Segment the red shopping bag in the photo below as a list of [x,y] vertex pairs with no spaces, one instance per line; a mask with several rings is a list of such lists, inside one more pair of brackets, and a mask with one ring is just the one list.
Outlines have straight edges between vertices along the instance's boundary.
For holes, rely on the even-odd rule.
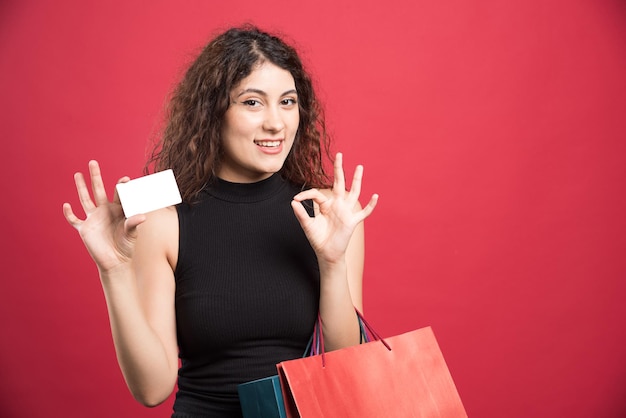
[[371,342],[326,353],[310,357],[282,362],[277,365],[287,417],[316,418],[328,417],[357,418],[461,418],[467,416],[449,371],[431,328],[427,327],[382,340],[363,320],[373,338]]

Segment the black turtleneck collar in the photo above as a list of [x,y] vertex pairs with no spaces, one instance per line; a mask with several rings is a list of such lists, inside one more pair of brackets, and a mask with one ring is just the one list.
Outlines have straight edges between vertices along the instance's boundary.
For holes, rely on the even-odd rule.
[[218,178],[214,178],[207,186],[204,191],[215,198],[226,201],[238,203],[252,203],[262,201],[270,198],[284,187],[288,183],[277,173],[275,173],[266,179],[252,183],[234,183]]

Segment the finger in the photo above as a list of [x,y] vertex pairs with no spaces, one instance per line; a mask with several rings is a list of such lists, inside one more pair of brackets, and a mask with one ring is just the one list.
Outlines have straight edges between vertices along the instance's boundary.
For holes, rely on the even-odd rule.
[[93,194],[96,205],[102,205],[108,203],[108,200],[102,177],[100,168],[98,162],[94,160],[89,162],[89,168],[91,180]]
[[[117,184],[125,183],[131,180],[130,179],[128,176],[124,176],[118,180]],[[118,193],[117,188],[115,188],[114,195],[114,199],[113,199],[115,203],[120,203],[120,201]]]
[[321,204],[327,201],[328,197],[321,192],[320,190],[316,189],[310,189],[299,193],[292,199],[299,202],[306,200],[312,200],[319,204]]
[[137,226],[144,222],[146,219],[146,215],[144,214],[140,214],[129,217],[125,221],[125,229],[127,233],[131,236],[136,236],[136,232]]
[[68,203],[64,203],[63,206],[63,213],[66,219],[71,226],[78,229],[79,225],[83,222],[78,218],[77,218],[75,214],[74,214],[70,204]]
[[366,206],[361,210],[361,215],[362,219],[369,217],[375,208],[378,202],[379,196],[378,194],[373,194],[370,200]]
[[343,195],[345,192],[345,180],[343,166],[342,157],[342,153],[337,153],[334,163],[334,173],[333,192],[340,194],[338,195]]
[[358,165],[355,170],[352,181],[351,188],[349,192],[350,197],[355,200],[359,197],[361,190],[363,171],[363,165]]
[[86,214],[95,208],[95,206],[92,200],[83,175],[82,173],[78,172],[74,176],[75,183],[79,199],[82,207]]
[[291,203],[291,205],[295,215],[299,222],[305,232],[312,221],[312,219],[300,201],[294,200]]

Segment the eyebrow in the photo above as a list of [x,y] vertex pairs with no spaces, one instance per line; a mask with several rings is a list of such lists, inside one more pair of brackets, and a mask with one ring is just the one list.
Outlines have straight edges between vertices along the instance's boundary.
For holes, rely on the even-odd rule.
[[[249,88],[248,88],[239,93],[236,97],[239,97],[245,94],[249,93],[253,93],[261,95],[267,97],[267,93],[264,91],[259,89]],[[297,92],[296,89],[292,89],[282,93],[281,97],[287,95],[292,94],[296,94],[297,96]]]

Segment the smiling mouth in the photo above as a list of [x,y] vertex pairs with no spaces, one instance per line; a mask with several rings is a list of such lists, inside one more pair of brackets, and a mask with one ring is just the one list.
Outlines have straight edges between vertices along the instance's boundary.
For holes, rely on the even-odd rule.
[[259,146],[261,147],[274,148],[280,146],[281,142],[280,140],[255,140],[254,143]]

